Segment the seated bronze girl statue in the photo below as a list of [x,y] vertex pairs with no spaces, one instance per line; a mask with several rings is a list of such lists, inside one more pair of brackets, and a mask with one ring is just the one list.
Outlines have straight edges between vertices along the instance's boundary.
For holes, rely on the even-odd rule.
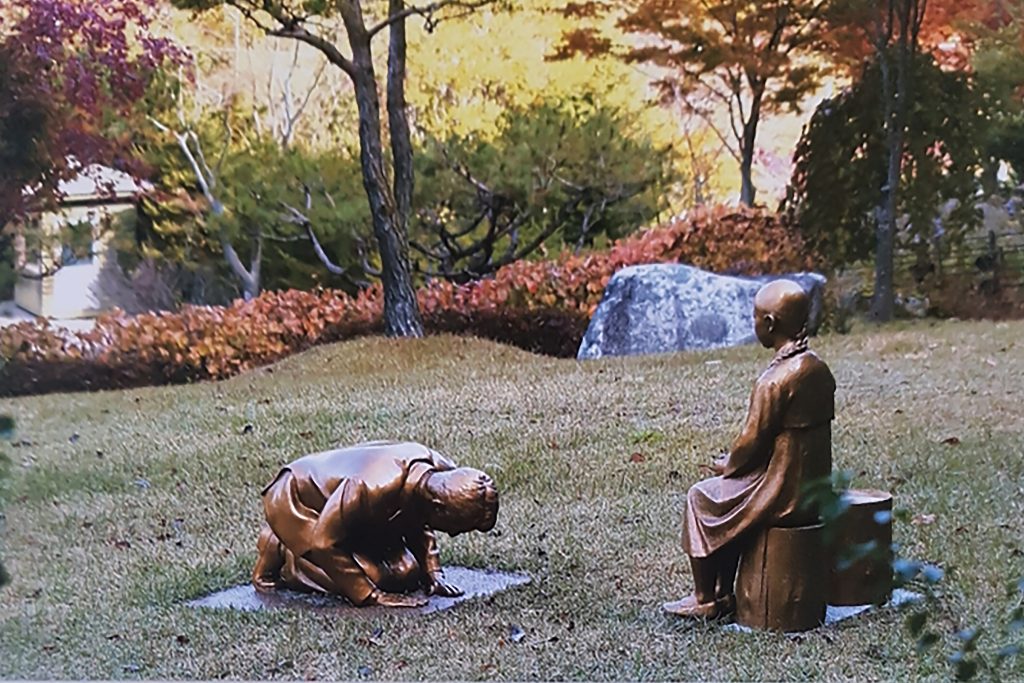
[[728,454],[717,459],[712,469],[718,475],[695,484],[688,492],[683,527],[683,546],[690,559],[695,585],[694,594],[663,606],[668,613],[694,618],[714,618],[726,616],[735,610],[734,584],[740,555],[758,532],[774,526],[797,527],[818,523],[817,511],[801,504],[806,484],[828,477],[831,472],[831,422],[834,416],[835,381],[827,365],[808,349],[806,329],[809,307],[808,294],[795,282],[778,280],[763,286],[754,299],[754,332],[763,346],[775,349],[775,357],[754,384],[745,426]]

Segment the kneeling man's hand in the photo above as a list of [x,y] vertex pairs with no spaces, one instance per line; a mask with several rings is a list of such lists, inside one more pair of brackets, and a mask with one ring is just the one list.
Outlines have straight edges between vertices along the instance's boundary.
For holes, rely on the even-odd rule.
[[425,606],[428,602],[427,598],[420,596],[392,593],[376,590],[371,595],[367,603],[369,605],[377,605],[385,607],[398,607],[413,608]]
[[434,595],[442,597],[455,597],[463,595],[464,591],[456,586],[447,582],[443,578],[437,577],[432,577],[427,587],[427,591],[429,595]]

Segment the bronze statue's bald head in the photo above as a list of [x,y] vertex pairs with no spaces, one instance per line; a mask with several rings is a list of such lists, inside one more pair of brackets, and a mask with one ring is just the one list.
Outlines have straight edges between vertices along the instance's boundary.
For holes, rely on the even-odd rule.
[[431,505],[428,523],[432,528],[454,535],[474,530],[488,531],[495,526],[498,509],[498,493],[493,481],[487,474],[474,468],[461,467],[456,469],[431,473],[425,484],[426,489],[431,498]]
[[789,280],[779,279],[766,284],[757,292],[754,302],[755,331],[760,342],[767,347],[777,347],[790,340],[805,336],[810,306],[810,298],[804,289],[797,283]]

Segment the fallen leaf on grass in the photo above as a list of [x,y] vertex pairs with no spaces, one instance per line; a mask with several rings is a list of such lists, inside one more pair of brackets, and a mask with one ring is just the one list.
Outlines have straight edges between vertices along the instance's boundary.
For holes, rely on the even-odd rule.
[[519,643],[524,639],[526,635],[525,631],[516,625],[511,625],[509,628],[509,633],[508,638],[511,642],[515,643]]
[[936,520],[936,514],[919,514],[912,517],[911,523],[918,526],[929,525],[933,524]]
[[629,461],[633,463],[640,463],[646,461],[646,456],[639,452],[635,452],[630,456]]
[[184,634],[180,634],[176,636],[176,642],[180,645],[186,645],[190,643],[190,637]]
[[962,441],[956,436],[950,436],[941,440],[941,443],[952,446],[959,445]]

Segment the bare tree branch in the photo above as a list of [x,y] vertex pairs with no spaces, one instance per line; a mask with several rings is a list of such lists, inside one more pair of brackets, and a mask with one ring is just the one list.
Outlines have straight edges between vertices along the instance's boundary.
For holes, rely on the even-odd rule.
[[[417,241],[410,246],[429,260],[426,267],[416,265],[420,272],[432,276],[439,276],[459,283],[483,277],[531,253],[552,236],[575,222],[582,213],[579,244],[584,244],[608,207],[637,195],[649,186],[644,180],[614,189],[595,187],[570,180],[558,172],[560,164],[553,159],[545,170],[550,172],[545,180],[546,185],[557,184],[567,189],[566,198],[555,211],[548,213],[546,218],[493,191],[487,184],[476,177],[463,164],[449,160],[450,167],[476,191],[478,210],[466,226],[453,231],[432,211],[421,211],[418,217],[423,225],[437,239],[433,245]],[[541,222],[539,230],[525,243],[521,241],[521,229],[531,221]],[[483,233],[467,244],[460,239],[479,230],[485,221]],[[441,150],[447,160],[447,150]]]
[[[282,201],[278,203],[289,213],[283,219],[288,222],[302,227],[305,233],[305,238],[309,240],[317,257],[325,268],[332,274],[344,277],[355,286],[364,287],[370,285],[366,280],[354,278],[347,268],[337,265],[329,256],[324,249],[316,234],[308,214],[312,208],[312,193],[307,185],[303,185],[305,204],[305,212],[298,209]],[[333,199],[325,190],[324,194],[328,199],[332,206],[335,206]],[[374,270],[370,268],[367,272]]]
[[[173,136],[193,171],[202,193],[209,204],[213,213],[219,216],[224,214],[224,205],[216,196],[213,191],[216,185],[216,178],[204,159],[198,138],[192,130],[182,133],[171,129],[151,116],[150,121],[162,132]],[[223,228],[219,234],[219,240],[226,259],[232,271],[241,282],[247,300],[258,293],[260,286],[260,264],[262,256],[262,239],[258,236],[253,235],[254,246],[250,269],[246,268]],[[189,142],[190,138],[197,148],[194,154]]]
[[426,5],[410,6],[396,12],[390,13],[386,19],[368,29],[368,34],[371,38],[381,31],[395,23],[406,19],[412,16],[419,16],[423,18],[428,32],[432,32],[440,20],[435,18],[436,13],[447,8],[457,8],[465,11],[455,16],[458,17],[463,16],[488,5],[494,4],[497,0],[441,0]]

